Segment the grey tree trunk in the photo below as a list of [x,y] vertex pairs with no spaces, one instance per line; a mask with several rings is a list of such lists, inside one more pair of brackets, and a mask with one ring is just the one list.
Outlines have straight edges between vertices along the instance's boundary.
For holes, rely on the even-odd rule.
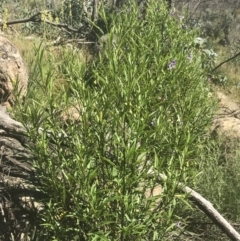
[[[0,240],[22,240],[25,238],[23,233],[27,230],[32,229],[36,226],[36,212],[42,209],[39,200],[45,196],[35,190],[34,186],[37,181],[32,163],[33,156],[26,147],[29,143],[24,126],[10,117],[4,106],[0,106],[0,228]],[[15,238],[11,239],[11,236]]]

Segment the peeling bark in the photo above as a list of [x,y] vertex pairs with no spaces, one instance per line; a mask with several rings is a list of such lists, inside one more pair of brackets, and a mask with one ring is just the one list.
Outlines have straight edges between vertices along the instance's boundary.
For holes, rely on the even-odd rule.
[[4,106],[0,106],[0,161],[1,159],[0,165],[0,169],[1,175],[10,176],[22,177],[27,178],[33,174],[34,170],[32,166],[30,161],[32,156],[26,147],[27,143],[27,139],[24,126],[20,123],[12,119],[6,111],[6,109]]
[[23,240],[24,236],[24,230],[34,228],[36,219],[36,214],[41,208],[38,200],[44,196],[35,190],[34,185],[36,181],[32,160],[33,156],[26,147],[28,144],[28,140],[24,126],[10,117],[4,106],[0,106],[0,228],[0,240],[10,241],[12,235],[15,240]]

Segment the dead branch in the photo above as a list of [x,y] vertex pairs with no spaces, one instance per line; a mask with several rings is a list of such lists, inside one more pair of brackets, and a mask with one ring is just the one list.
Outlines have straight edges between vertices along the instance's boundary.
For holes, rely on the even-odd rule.
[[240,55],[240,52],[238,52],[238,53],[224,61],[219,64],[214,68],[210,71],[213,72],[217,70],[219,68],[224,64],[234,59]]
[[[192,189],[186,186],[181,183],[179,183],[177,187],[185,193],[189,195],[189,199],[211,219],[215,225],[217,225],[231,240],[236,241],[240,241],[240,235],[231,225],[213,206],[212,204],[198,193]],[[159,179],[162,181],[166,181],[167,177],[163,174],[159,174]]]
[[13,20],[8,21],[4,22],[5,21],[0,21],[0,27],[3,27],[3,25],[7,25],[8,26],[16,24],[31,22],[39,23],[42,22],[46,23],[55,27],[57,27],[65,30],[66,31],[72,32],[75,33],[79,33],[80,30],[78,29],[76,29],[66,24],[52,22],[48,20],[45,20],[41,19],[41,15],[43,14],[46,15],[46,11],[40,11],[28,18]]
[[41,13],[42,12],[39,12],[35,14],[28,18],[13,20],[8,21],[4,22],[5,21],[0,21],[0,27],[2,27],[5,23],[7,26],[21,23],[34,22],[41,22],[41,17],[40,19]]

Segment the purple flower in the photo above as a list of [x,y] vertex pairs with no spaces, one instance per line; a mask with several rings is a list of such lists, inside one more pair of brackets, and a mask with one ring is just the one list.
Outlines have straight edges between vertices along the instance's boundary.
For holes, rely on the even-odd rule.
[[170,70],[176,67],[176,60],[172,60],[172,61],[168,66],[169,71]]
[[182,29],[187,29],[187,25],[185,24],[183,24],[182,27]]
[[192,55],[190,53],[187,57],[187,58],[189,61],[189,63],[192,59]]
[[179,222],[175,225],[179,228],[181,227],[181,221],[177,221]]

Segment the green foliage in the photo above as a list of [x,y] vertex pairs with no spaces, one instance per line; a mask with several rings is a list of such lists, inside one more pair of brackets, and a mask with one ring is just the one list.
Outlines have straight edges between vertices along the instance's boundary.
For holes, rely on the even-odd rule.
[[[240,218],[239,203],[239,192],[240,194],[239,175],[240,166],[239,159],[239,144],[237,140],[228,138],[221,136],[222,137],[209,138],[208,145],[204,149],[199,156],[199,160],[201,160],[200,168],[202,171],[197,180],[194,189],[211,202],[216,209],[232,224],[237,231],[239,231],[239,226],[233,223],[239,223]],[[229,240],[214,223],[213,223],[201,212],[195,210],[190,214],[192,223],[189,224],[190,231],[201,235],[202,240],[218,240],[225,241]]]
[[227,18],[229,14],[227,16],[227,12],[224,14],[223,12],[221,19],[219,19],[218,13],[217,13],[213,11],[208,8],[203,15],[201,23],[203,32],[204,35],[207,36],[211,37],[217,39],[215,38],[223,37],[223,30],[229,25],[229,21],[227,21]]
[[[177,224],[182,218],[178,216],[186,198],[177,189],[178,182],[191,184],[199,170],[198,156],[204,141],[206,132],[212,116],[212,105],[209,99],[209,92],[202,51],[195,43],[196,33],[183,28],[181,20],[172,17],[164,4],[160,1],[150,0],[145,13],[141,13],[136,5],[126,6],[112,16],[112,23],[106,48],[99,56],[99,60],[94,62],[87,68],[77,53],[62,53],[62,59],[59,63],[51,56],[45,59],[41,46],[36,52],[36,61],[33,65],[30,90],[24,104],[18,107],[17,117],[25,124],[33,144],[30,148],[35,156],[35,164],[41,184],[38,188],[48,195],[49,199],[43,200],[45,207],[42,217],[42,228],[45,234],[44,240],[165,240],[171,235],[172,239],[181,232]],[[70,106],[75,106],[80,118],[76,121],[63,121],[62,115]],[[63,76],[71,91],[62,88],[57,92],[55,88],[59,75]],[[161,184],[162,192],[155,196],[151,195],[146,196],[146,192],[150,192]],[[164,173],[167,177],[166,183],[159,180],[158,173]],[[107,19],[103,10],[101,14],[102,20]],[[87,71],[91,73],[90,78],[85,79]]]
[[64,0],[62,4],[62,9],[60,15],[62,14],[61,19],[64,19],[64,22],[67,24],[76,28],[79,28],[81,22],[82,24],[83,22],[84,20],[86,25],[88,16],[87,14],[88,12],[84,10],[91,6],[89,3],[89,6],[85,5],[84,1],[78,0]]
[[221,213],[224,213],[226,218],[235,222],[239,222],[240,218],[239,205],[239,194],[240,190],[239,179],[239,171],[240,167],[239,158],[239,145],[235,139],[229,140],[231,139],[222,137],[215,140],[210,140],[208,148],[207,147],[205,156],[208,154],[209,158],[206,162],[202,162],[201,169],[205,171],[200,175],[198,183],[198,188],[215,206]]

